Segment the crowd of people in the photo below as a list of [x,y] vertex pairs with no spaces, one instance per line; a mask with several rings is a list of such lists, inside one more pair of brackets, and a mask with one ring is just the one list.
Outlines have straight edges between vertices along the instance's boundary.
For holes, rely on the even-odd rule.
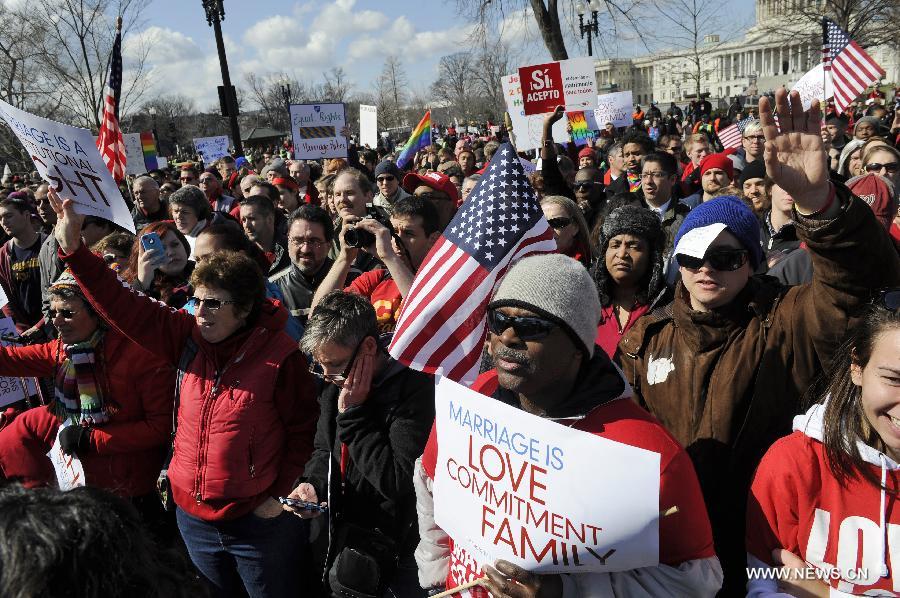
[[[405,367],[387,349],[420,267],[460,209],[496,188],[486,171],[516,130],[486,128],[481,136],[435,126],[432,141],[402,169],[390,149],[350,147],[347,158],[308,162],[267,154],[174,165],[127,181],[136,236],[100,218],[79,216],[72,201],[41,182],[1,191],[0,283],[8,301],[2,310],[20,334],[0,349],[0,376],[34,380],[32,395],[3,407],[0,424],[0,592],[4,596],[286,596],[424,597],[455,590],[462,597],[893,595],[900,478],[900,113],[875,102],[864,116],[801,108],[798,96],[781,90],[747,115],[741,106],[719,115],[704,100],[688,110],[635,107],[633,127],[607,127],[584,145],[552,139],[563,107],[545,116],[541,148],[519,154],[558,249],[512,263],[488,301],[481,373],[471,389],[537,417],[660,455],[658,566],[614,572],[535,573],[503,560],[480,563],[436,522],[434,489],[438,456],[434,376]],[[49,454],[54,446],[83,464],[85,486],[61,493]],[[724,151],[716,132],[742,120],[741,148]]]

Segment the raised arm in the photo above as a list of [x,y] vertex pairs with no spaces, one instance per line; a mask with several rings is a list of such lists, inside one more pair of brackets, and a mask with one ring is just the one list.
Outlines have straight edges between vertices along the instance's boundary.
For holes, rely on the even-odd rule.
[[196,325],[193,316],[184,312],[174,310],[159,302],[128,288],[106,264],[101,258],[91,253],[82,243],[80,236],[81,225],[84,217],[74,212],[74,203],[69,199],[62,200],[52,189],[49,194],[50,201],[57,215],[55,234],[60,247],[60,256],[75,276],[92,306],[105,320],[137,344],[171,364],[177,364],[182,352],[184,344]]

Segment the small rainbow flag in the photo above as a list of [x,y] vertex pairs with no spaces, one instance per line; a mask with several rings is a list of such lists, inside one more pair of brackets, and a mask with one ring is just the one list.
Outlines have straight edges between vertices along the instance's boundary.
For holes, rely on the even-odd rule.
[[140,138],[145,168],[150,171],[158,169],[157,152],[155,140],[151,131],[142,131],[140,134]]
[[430,111],[427,111],[423,118],[412,132],[408,140],[404,146],[396,162],[397,167],[401,169],[412,159],[416,152],[426,147],[431,144],[431,130]]
[[567,116],[572,129],[571,136],[574,143],[578,146],[586,145],[594,136],[593,132],[589,127],[583,110],[577,112],[567,112]]

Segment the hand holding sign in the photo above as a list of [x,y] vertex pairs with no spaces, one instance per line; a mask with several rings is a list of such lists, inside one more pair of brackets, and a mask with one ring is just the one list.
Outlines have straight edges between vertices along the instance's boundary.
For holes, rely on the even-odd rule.
[[48,199],[58,219],[53,232],[61,249],[67,255],[73,253],[81,244],[81,230],[85,217],[75,212],[73,199],[62,199],[52,188],[48,193]]
[[484,570],[487,580],[481,585],[496,598],[556,598],[562,595],[562,580],[559,574],[539,574],[531,573],[505,560],[499,560],[495,563],[496,567],[485,566]]

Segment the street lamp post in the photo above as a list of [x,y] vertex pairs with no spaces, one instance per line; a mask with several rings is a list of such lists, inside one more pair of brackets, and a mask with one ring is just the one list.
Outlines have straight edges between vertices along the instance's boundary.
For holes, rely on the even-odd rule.
[[[587,34],[588,55],[592,56],[593,47],[592,40],[592,35],[599,39],[598,13],[602,6],[601,0],[591,0],[586,4],[580,0],[576,4],[576,12],[579,17],[579,29],[582,40]],[[586,24],[583,19],[589,10],[591,13],[591,18]]]
[[287,112],[290,114],[291,90],[290,81],[286,79],[282,79],[280,83],[281,94],[282,94]]
[[228,114],[233,142],[236,156],[243,156],[243,151],[237,115],[237,102],[233,95],[221,27],[221,22],[225,16],[223,4],[223,0],[201,0],[205,11],[208,24],[213,27],[214,31],[222,75],[225,97],[227,98]]

